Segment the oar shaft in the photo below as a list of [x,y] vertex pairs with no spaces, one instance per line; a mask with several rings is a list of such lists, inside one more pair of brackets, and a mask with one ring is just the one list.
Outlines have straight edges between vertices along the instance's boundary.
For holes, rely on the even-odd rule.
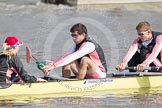
[[154,71],[158,71],[162,70],[162,67],[151,67],[151,70]]
[[37,62],[39,62],[38,59],[37,59],[32,55],[31,55],[33,59]]
[[[144,70],[154,71],[158,71],[162,70],[162,67],[144,67]],[[137,67],[133,66],[135,67],[125,67],[125,70],[129,70],[129,69],[133,70],[137,70]]]
[[[131,69],[132,70],[137,70],[137,67],[133,66],[135,67],[125,67],[125,70]],[[144,67],[144,70],[151,70],[151,67]]]

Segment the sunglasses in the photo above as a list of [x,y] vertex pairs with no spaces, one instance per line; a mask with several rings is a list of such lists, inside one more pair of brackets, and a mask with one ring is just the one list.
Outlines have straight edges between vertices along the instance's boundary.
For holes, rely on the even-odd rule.
[[75,34],[71,34],[72,38],[76,38],[81,35],[77,34],[79,35]]
[[6,49],[8,50],[16,48],[16,47],[21,45],[20,44],[18,41],[17,43],[13,45]]
[[139,32],[138,35],[143,36],[144,34],[145,33]]
[[137,34],[140,36],[146,35],[144,34],[148,31],[144,32],[138,32]]

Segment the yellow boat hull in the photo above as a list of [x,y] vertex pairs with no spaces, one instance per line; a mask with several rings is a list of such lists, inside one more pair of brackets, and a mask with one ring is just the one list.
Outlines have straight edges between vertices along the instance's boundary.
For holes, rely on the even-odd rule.
[[4,89],[0,89],[0,96],[15,95],[28,95],[47,94],[74,93],[96,92],[99,91],[110,91],[112,92],[116,90],[136,89],[143,88],[148,87],[146,88],[162,87],[162,76],[138,76],[134,77],[114,77],[103,79],[94,79],[76,80],[67,80],[65,81],[59,80],[51,82],[47,82],[31,83],[17,84],[13,84],[9,87]]

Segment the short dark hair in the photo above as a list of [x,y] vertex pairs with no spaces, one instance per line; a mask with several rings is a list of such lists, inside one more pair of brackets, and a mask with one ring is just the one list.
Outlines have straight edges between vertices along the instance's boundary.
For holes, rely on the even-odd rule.
[[71,29],[70,28],[70,32],[73,32],[78,31],[78,32],[80,35],[84,33],[87,34],[87,30],[86,26],[80,23],[76,23],[78,24],[73,25]]

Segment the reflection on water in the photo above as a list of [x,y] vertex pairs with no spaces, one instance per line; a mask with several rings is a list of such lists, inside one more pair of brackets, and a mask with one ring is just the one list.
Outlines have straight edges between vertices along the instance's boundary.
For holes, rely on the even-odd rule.
[[140,107],[141,108],[149,108],[147,107],[154,108],[152,107],[157,108],[161,105],[162,105],[161,94],[153,94],[147,95],[149,94],[145,94],[131,95],[131,94],[128,96],[122,96],[120,97],[112,95],[104,97],[105,98],[99,97],[99,98],[94,96],[92,97],[88,96],[90,97],[60,97],[54,98],[56,97],[44,98],[32,98],[19,100],[10,100],[4,99],[6,100],[0,100],[0,107],[6,106],[9,107],[14,107],[14,106],[18,107],[23,106],[21,107],[31,108],[31,106],[34,107],[40,108],[45,107],[50,108],[54,107],[61,108],[64,106],[65,106],[68,108],[74,108],[78,107],[85,108],[89,107],[98,108],[98,107],[105,108],[109,107],[118,108],[124,107],[124,108],[132,106],[132,108]]
[[140,89],[134,90],[136,89],[124,90],[117,90],[112,92],[104,91],[100,92],[96,92],[77,94],[74,93],[70,94],[51,94],[41,95],[15,96],[10,96],[0,97],[0,107],[22,107],[29,108],[33,107],[40,108],[44,107],[51,108],[58,107],[56,108],[61,108],[66,106],[68,108],[77,108],[77,107],[81,108],[85,108],[89,107],[98,108],[98,107],[105,108],[111,107],[116,108],[130,108],[130,104],[132,108],[157,108],[161,105],[162,105],[162,88],[156,88],[152,89],[146,88],[142,88],[144,89]]

